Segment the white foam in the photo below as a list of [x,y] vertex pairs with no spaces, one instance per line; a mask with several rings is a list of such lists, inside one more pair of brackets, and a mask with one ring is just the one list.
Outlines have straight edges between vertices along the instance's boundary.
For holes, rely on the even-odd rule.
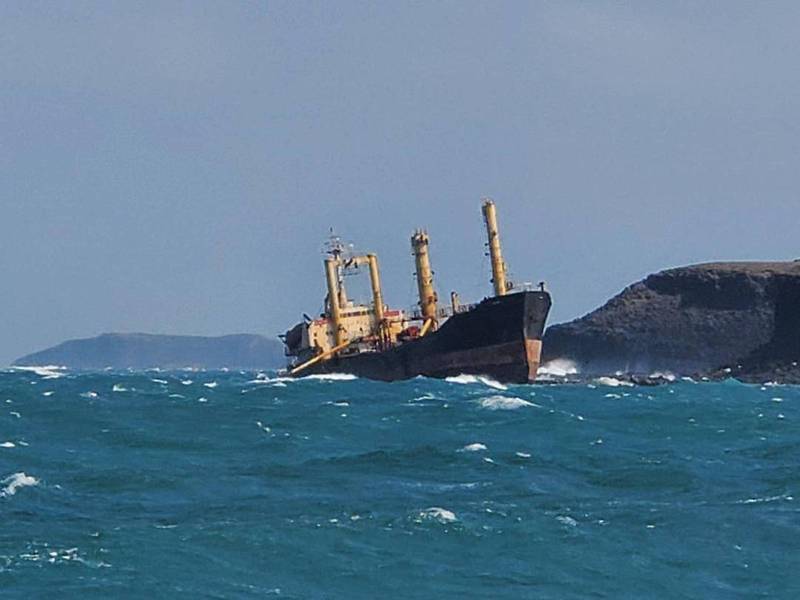
[[569,516],[560,515],[555,518],[560,522],[565,525],[572,527],[577,527],[578,523],[575,519]]
[[30,476],[23,472],[17,472],[3,479],[0,483],[5,486],[0,492],[0,497],[5,497],[14,495],[18,489],[25,487],[38,485],[39,480],[32,476]]
[[762,497],[755,497],[742,500],[735,502],[738,504],[756,504],[773,502],[777,501],[786,500],[790,501],[794,498],[786,493],[781,495],[770,496]]
[[166,380],[155,378],[151,378],[150,381],[161,384],[168,384],[168,381]]
[[539,367],[537,374],[540,377],[565,377],[578,374],[579,371],[576,363],[568,359],[557,359],[550,361]]
[[495,380],[485,376],[479,376],[468,374],[461,374],[459,375],[445,378],[445,381],[450,383],[465,384],[471,384],[480,383],[492,388],[505,391],[508,387],[501,383]]
[[46,391],[45,393],[44,391],[42,395],[45,397],[48,397],[54,394],[54,391]]
[[439,507],[431,507],[418,512],[418,521],[436,521],[443,524],[452,523],[458,520],[456,516],[452,511]]
[[84,393],[80,394],[81,397],[89,399],[93,399],[98,397],[98,393],[93,391],[89,391]]
[[313,374],[303,377],[302,379],[312,380],[335,381],[347,381],[356,380],[357,376],[347,373],[325,373],[321,374]]
[[672,373],[668,371],[657,371],[650,374],[648,378],[655,379],[663,379],[670,382],[674,382],[676,380],[676,376]]
[[526,459],[531,458],[531,453],[521,452],[517,451],[519,452],[515,452],[515,455],[520,458],[524,458]]
[[65,371],[67,367],[54,365],[43,365],[41,366],[15,366],[11,368],[15,370],[31,372],[45,379],[52,379],[62,377],[65,375],[61,371]]
[[612,387],[633,387],[634,384],[630,382],[620,380],[614,377],[603,376],[596,379],[595,381],[598,385],[602,385]]
[[517,397],[512,397],[497,395],[480,399],[480,406],[489,410],[512,410],[524,407],[535,407],[539,405],[533,403]]
[[208,388],[212,389],[217,387],[218,385],[219,384],[215,381],[211,382],[202,384]]
[[114,384],[112,388],[113,393],[114,392],[124,392],[129,390],[120,384]]
[[465,452],[472,452],[483,451],[487,450],[487,446],[481,443],[475,443],[469,444],[463,447],[460,451]]
[[493,379],[483,376],[478,377],[479,382],[489,387],[500,390],[504,391],[508,389],[507,386]]
[[276,387],[286,387],[286,383],[292,381],[296,381],[296,379],[291,378],[278,376],[280,377],[271,378],[263,374],[259,373],[256,378],[247,382],[247,384],[268,384],[272,385]]
[[448,377],[444,380],[450,383],[465,384],[471,384],[479,382],[478,378],[474,375],[460,374],[460,375]]
[[5,448],[13,448],[17,446],[12,442],[10,441],[8,441],[0,443],[0,447]]
[[181,380],[181,384],[187,386],[192,384],[193,382],[191,379]]

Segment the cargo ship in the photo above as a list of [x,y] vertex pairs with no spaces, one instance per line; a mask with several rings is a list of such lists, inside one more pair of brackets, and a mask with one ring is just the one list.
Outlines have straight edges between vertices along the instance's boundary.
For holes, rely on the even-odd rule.
[[[486,228],[488,252],[491,262],[493,295],[475,304],[461,304],[457,293],[451,292],[449,306],[439,306],[429,252],[429,236],[425,230],[416,230],[411,238],[419,300],[416,308],[410,311],[392,309],[384,303],[377,256],[373,254],[355,255],[335,235],[329,242],[324,262],[327,287],[323,313],[316,318],[307,317],[281,336],[289,362],[286,374],[296,377],[322,373],[346,373],[375,380],[392,381],[421,376],[441,378],[463,374],[486,376],[504,383],[529,383],[535,379],[540,362],[542,338],[552,299],[541,282],[536,290],[529,284],[517,286],[507,278],[507,268],[502,255],[495,203],[486,198],[481,205]],[[372,297],[369,303],[357,304],[349,300],[345,286],[345,275],[368,270]]]

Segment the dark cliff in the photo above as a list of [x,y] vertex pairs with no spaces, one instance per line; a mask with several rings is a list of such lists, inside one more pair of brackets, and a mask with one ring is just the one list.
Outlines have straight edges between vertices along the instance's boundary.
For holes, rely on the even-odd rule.
[[93,338],[70,340],[48,349],[25,356],[14,362],[18,365],[57,365],[80,369],[121,368],[182,368],[186,367],[205,368],[237,368],[250,369],[273,368],[283,366],[282,344],[277,340],[258,335],[241,334],[216,337],[160,335],[135,333],[137,334],[104,334]]
[[778,262],[711,263],[667,270],[650,276],[630,286],[602,307],[577,320],[548,328],[544,340],[544,360],[568,358],[577,362],[584,373],[612,373],[616,371],[645,374],[659,369],[688,374],[711,370],[724,366],[743,367],[739,370],[746,380],[748,371],[755,377],[761,377],[776,365],[790,365],[800,357],[800,261]]

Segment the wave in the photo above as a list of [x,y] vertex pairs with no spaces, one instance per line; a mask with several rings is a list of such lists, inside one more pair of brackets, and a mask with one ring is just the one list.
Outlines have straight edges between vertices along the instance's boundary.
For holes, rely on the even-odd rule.
[[465,452],[472,452],[483,451],[487,450],[487,446],[481,443],[473,443],[465,446],[458,451]]
[[445,378],[446,382],[460,384],[471,384],[480,383],[492,388],[505,391],[509,388],[505,385],[497,381],[485,376],[479,376],[468,374],[462,374]]
[[23,472],[17,472],[3,479],[0,484],[5,486],[0,492],[0,497],[6,497],[14,495],[20,488],[39,485],[39,480],[38,479]]
[[614,377],[602,376],[593,381],[597,384],[612,387],[632,387],[635,385],[633,383],[626,381],[620,380]]
[[481,407],[490,410],[513,410],[525,407],[539,407],[539,405],[523,399],[522,398],[497,395],[481,399],[479,403]]
[[446,524],[455,522],[458,520],[454,512],[441,507],[430,507],[418,512],[414,520],[417,522],[432,521],[438,522],[442,524]]
[[41,366],[15,366],[11,367],[12,370],[19,371],[31,372],[45,379],[56,379],[64,376],[64,372],[68,367],[53,365],[43,365]]
[[554,377],[563,378],[572,375],[577,375],[579,372],[576,362],[566,359],[554,359],[539,367],[537,374],[538,377],[546,379],[549,377]]
[[347,373],[324,373],[320,374],[313,374],[305,376],[300,379],[307,380],[337,381],[351,381],[359,378],[355,375]]

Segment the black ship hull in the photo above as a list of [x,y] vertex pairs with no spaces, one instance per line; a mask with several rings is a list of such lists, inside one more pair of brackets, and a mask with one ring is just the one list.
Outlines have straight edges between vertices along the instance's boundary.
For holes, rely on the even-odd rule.
[[535,379],[541,355],[541,341],[551,302],[549,293],[540,291],[534,292],[526,291],[485,299],[470,310],[453,315],[437,330],[417,339],[384,351],[340,355],[310,366],[298,375],[303,376],[315,373],[348,373],[371,379],[387,381],[407,379],[420,375],[439,378],[463,374],[484,375],[505,383],[528,383]]

